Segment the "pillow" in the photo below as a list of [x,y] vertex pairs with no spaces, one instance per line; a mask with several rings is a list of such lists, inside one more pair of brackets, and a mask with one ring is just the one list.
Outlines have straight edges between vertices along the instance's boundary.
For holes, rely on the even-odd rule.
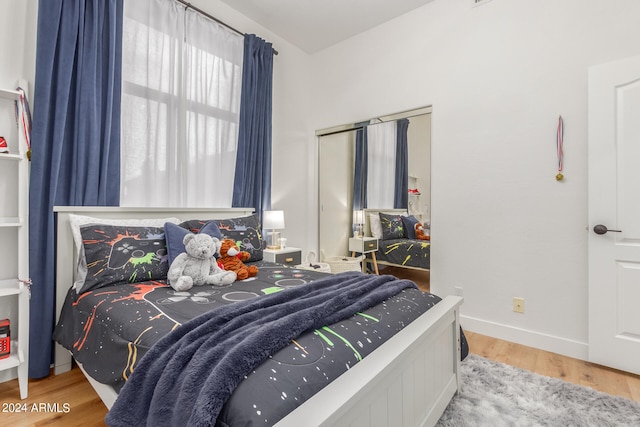
[[263,250],[267,244],[264,242],[260,225],[257,214],[254,214],[249,216],[226,219],[213,220],[218,226],[223,238],[227,238],[235,241],[240,250],[248,252],[250,255],[248,262],[258,261],[263,259]]
[[80,232],[82,237],[87,268],[87,276],[79,293],[121,283],[133,283],[152,280],[166,280],[169,265],[164,231],[163,227],[140,227],[121,225],[87,224],[81,227]]
[[185,251],[185,247],[183,243],[184,236],[190,232],[195,234],[204,233],[222,240],[222,235],[216,223],[212,221],[204,223],[200,221],[195,220],[193,221],[186,221],[178,225],[170,222],[168,222],[164,225],[164,229],[166,238],[168,255],[168,264],[171,265],[176,257]]
[[177,224],[180,223],[180,219],[174,217],[162,218],[140,219],[106,219],[74,214],[69,214],[69,221],[76,250],[74,261],[76,265],[76,273],[73,287],[78,293],[83,286],[87,273],[87,266],[84,254],[84,248],[80,231],[80,227],[84,225],[91,224],[119,225],[138,226],[163,227],[165,223],[169,222]]
[[409,239],[416,239],[415,231],[415,227],[420,221],[412,215],[408,215],[410,216],[402,216],[401,218],[404,226],[404,230],[405,236]]
[[379,216],[378,213],[373,213],[369,214],[369,224],[371,232],[372,237],[374,237],[378,239],[382,239],[383,235],[381,221]]
[[402,218],[402,216],[398,214],[389,214],[379,213],[382,229],[382,236],[383,240],[404,238],[404,228]]

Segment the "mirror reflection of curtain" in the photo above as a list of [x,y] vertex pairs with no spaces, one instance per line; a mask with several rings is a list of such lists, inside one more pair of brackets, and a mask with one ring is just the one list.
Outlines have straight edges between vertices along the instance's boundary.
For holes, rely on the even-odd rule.
[[369,125],[367,143],[368,153],[367,160],[368,164],[367,189],[367,207],[376,208],[391,208],[394,204],[395,180],[396,156],[396,121]]
[[408,118],[400,120],[370,125],[366,122],[357,124],[362,127],[356,131],[354,174],[353,209],[357,210],[367,208],[408,208],[408,146],[407,133],[409,122]]
[[356,130],[354,170],[353,193],[353,210],[360,210],[367,207],[367,187],[366,185],[368,172],[367,167],[368,162],[363,161],[368,157],[367,140],[367,126],[369,122],[356,123],[356,127],[359,129]]
[[399,209],[408,209],[408,139],[407,134],[409,123],[409,119],[401,119],[396,122],[397,133],[396,144],[395,186],[394,193],[394,208]]

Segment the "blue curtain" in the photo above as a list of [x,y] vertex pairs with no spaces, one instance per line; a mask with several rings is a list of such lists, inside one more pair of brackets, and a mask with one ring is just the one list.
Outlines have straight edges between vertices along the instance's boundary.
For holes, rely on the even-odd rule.
[[368,159],[367,130],[368,122],[355,123],[356,129],[354,171],[353,194],[353,210],[361,210],[367,208],[367,190],[368,168]]
[[396,150],[395,184],[394,197],[394,208],[399,209],[408,209],[408,141],[407,132],[409,124],[409,119],[399,119],[397,123]]
[[49,376],[52,356],[52,334],[55,316],[55,237],[53,205],[118,205],[120,188],[120,92],[121,70],[122,0],[39,0],[38,27],[32,137],[32,159],[30,179],[30,273],[33,284],[31,288],[29,375],[34,378]]
[[244,50],[238,144],[233,193],[232,206],[237,207],[253,207],[260,216],[263,211],[271,209],[271,168],[272,146],[272,100],[273,58],[274,52],[272,44],[252,34],[246,34],[244,42]]

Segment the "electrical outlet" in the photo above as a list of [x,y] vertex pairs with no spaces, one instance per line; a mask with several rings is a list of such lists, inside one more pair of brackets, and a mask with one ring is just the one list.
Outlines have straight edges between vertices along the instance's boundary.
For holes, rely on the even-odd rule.
[[463,295],[463,288],[458,286],[457,285],[454,289],[455,291],[455,295],[462,297]]
[[524,298],[517,297],[513,297],[513,311],[519,313],[524,313],[525,306],[525,302]]

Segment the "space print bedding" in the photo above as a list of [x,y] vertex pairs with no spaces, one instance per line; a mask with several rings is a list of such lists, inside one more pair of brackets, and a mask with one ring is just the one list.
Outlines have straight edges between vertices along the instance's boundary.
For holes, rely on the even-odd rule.
[[415,226],[420,225],[418,220],[413,216],[402,213],[393,213],[375,212],[368,215],[370,234],[378,239],[378,249],[375,254],[377,261],[382,264],[430,270],[430,256],[431,244],[430,240],[421,240],[416,238]]
[[[383,277],[369,276],[351,272],[327,276],[314,282],[213,310],[185,324],[155,344],[137,368],[144,372],[144,376],[133,376],[125,385],[106,419],[109,426],[154,425],[178,425],[187,420],[186,425],[214,425],[222,407],[235,387],[261,363],[265,357],[297,341],[305,331],[323,331],[334,340],[345,335],[336,323],[351,317],[394,296],[404,289],[415,288],[415,284],[407,280],[396,280],[389,276]],[[305,383],[299,375],[291,376],[294,366],[287,366],[281,361],[260,372],[263,378],[259,381],[251,381],[259,394],[253,398],[249,407],[247,399],[242,399],[241,415],[253,407],[265,416],[265,425],[277,419],[259,400],[261,394],[268,393],[278,400],[266,403],[267,407],[276,407],[279,402],[288,398],[302,400],[297,390]],[[362,341],[379,339],[380,334],[352,326],[353,330],[361,329],[360,336],[346,341],[347,354],[333,353],[332,360],[342,371],[363,350],[366,354],[369,350]],[[322,374],[334,375],[335,370],[331,365],[310,367],[310,360],[302,353],[298,356],[307,362],[302,370],[296,373],[313,380],[315,368],[322,367]],[[172,405],[167,408],[166,395],[172,395]],[[271,388],[271,384],[284,382],[284,387]],[[297,348],[305,350],[305,344],[298,343]],[[298,380],[294,389],[286,386],[295,384],[292,380]],[[246,425],[235,420],[231,425]],[[252,378],[259,378],[257,371]]]
[[378,244],[378,250],[376,253],[377,261],[404,267],[412,267],[426,269],[430,269],[430,253],[431,245],[430,241],[402,238],[394,239],[380,240]]
[[[55,339],[72,353],[90,375],[98,381],[120,389],[130,377],[142,358],[157,341],[194,317],[226,305],[276,293],[288,288],[300,287],[328,276],[314,271],[292,269],[260,261],[258,277],[253,280],[238,281],[226,287],[205,286],[195,287],[187,292],[176,292],[163,281],[154,281],[107,286],[80,294],[70,290],[55,333]],[[216,425],[272,425],[375,349],[385,341],[440,300],[437,296],[409,287],[383,302],[333,324],[323,325],[303,334],[269,357],[242,381],[221,410]],[[462,336],[463,345],[462,356],[468,352],[466,342]]]

